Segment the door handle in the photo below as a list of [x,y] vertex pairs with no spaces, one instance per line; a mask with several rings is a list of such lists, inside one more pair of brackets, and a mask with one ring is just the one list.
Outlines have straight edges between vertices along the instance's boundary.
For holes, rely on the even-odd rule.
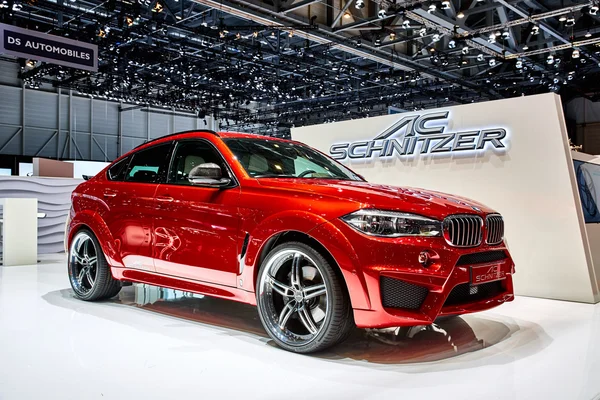
[[103,195],[105,196],[103,197],[115,197],[117,196],[117,192],[109,191],[104,191]]
[[171,202],[175,199],[173,197],[167,196],[158,196],[157,195],[156,200],[163,202]]

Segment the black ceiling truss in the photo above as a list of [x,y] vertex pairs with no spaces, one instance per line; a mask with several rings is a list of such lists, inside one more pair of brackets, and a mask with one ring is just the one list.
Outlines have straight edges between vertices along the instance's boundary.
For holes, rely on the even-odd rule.
[[287,0],[85,0],[23,1],[11,0],[0,11],[1,22],[94,43],[99,46],[99,72],[90,73],[29,60],[22,60],[21,78],[31,88],[62,87],[79,94],[115,101],[185,110],[202,116],[213,115],[231,128],[287,136],[291,127],[388,113],[388,106],[411,110],[552,91],[568,96],[585,96],[594,100],[600,95],[600,18],[596,1],[514,0],[391,1],[387,0]]

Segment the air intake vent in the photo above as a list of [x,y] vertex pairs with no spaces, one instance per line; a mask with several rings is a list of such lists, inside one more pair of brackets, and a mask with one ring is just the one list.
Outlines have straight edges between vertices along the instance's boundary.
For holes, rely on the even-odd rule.
[[383,276],[380,278],[380,287],[383,307],[401,308],[415,310],[420,308],[428,293],[428,289],[424,287],[416,285],[399,280]]
[[506,253],[502,250],[496,250],[490,251],[467,254],[460,257],[456,265],[460,266],[465,265],[483,264],[503,260],[507,258]]
[[487,235],[486,242],[492,245],[499,244],[502,242],[504,234],[504,222],[502,216],[498,215],[489,215],[486,219]]
[[453,246],[460,247],[472,247],[480,245],[482,241],[482,228],[483,222],[482,218],[476,215],[453,215],[448,217],[444,221],[444,236],[447,242]]
[[467,283],[457,285],[451,292],[447,299],[446,298],[445,306],[458,305],[489,299],[494,297],[505,291],[502,285],[502,281],[495,281],[474,286]]

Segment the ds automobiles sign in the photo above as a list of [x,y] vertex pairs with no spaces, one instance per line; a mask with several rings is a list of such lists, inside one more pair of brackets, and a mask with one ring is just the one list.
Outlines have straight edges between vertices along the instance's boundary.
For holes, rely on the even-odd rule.
[[[336,143],[331,146],[329,152],[332,157],[338,160],[393,157],[391,156],[404,157],[420,154],[457,153],[467,151],[482,152],[488,149],[502,150],[506,149],[507,133],[504,128],[498,128],[471,130],[460,132],[445,132],[448,124],[449,111],[442,111],[426,114],[405,116],[371,140],[342,143]],[[403,133],[403,136],[397,137]]]

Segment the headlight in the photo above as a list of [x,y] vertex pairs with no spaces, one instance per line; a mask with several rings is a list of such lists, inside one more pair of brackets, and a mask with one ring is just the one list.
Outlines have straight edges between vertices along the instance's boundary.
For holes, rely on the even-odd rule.
[[341,217],[341,219],[354,228],[368,235],[386,237],[421,236],[433,237],[434,236],[440,236],[442,231],[442,222],[417,215],[399,212],[378,210],[374,209],[363,209]]

